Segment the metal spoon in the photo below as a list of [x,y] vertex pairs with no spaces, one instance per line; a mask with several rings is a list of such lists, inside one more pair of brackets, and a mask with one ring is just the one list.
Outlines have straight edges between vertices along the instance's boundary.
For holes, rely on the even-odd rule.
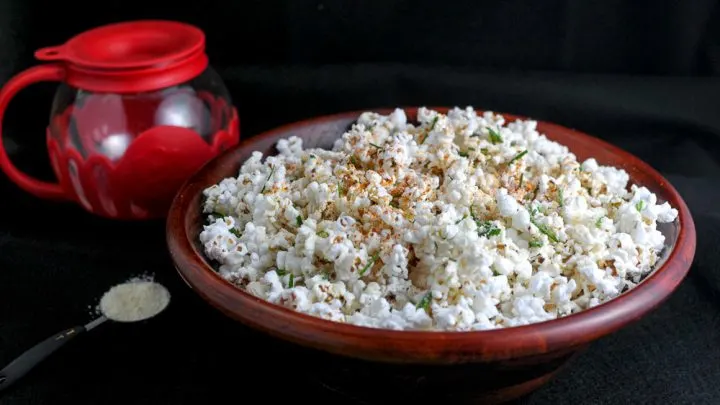
[[[110,297],[118,298],[119,293],[121,297],[124,289],[137,284],[150,285],[157,289],[162,294],[160,305],[149,305],[148,301],[144,303],[146,311],[138,317],[138,313],[133,313],[131,319],[124,319],[128,316],[120,316],[111,308],[107,309],[103,308],[103,300],[101,300],[100,307],[103,315],[83,326],[76,326],[58,333],[37,344],[29,349],[0,371],[0,392],[6,389],[46,358],[82,333],[87,332],[102,324],[109,319],[120,322],[136,322],[151,318],[163,311],[169,302],[169,292],[161,285],[147,280],[132,280],[126,283],[120,284],[107,291],[103,298]],[[144,297],[147,299],[152,297]]]
[[60,348],[84,332],[88,332],[103,323],[108,319],[104,316],[100,316],[87,324],[70,328],[62,331],[37,344],[23,353],[2,370],[0,370],[0,391],[2,391],[24,376],[38,364]]

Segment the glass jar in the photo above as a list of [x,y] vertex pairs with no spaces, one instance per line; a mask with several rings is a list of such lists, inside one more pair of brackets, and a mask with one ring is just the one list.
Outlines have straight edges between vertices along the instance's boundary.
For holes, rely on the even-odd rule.
[[19,171],[10,161],[0,141],[0,167],[17,185],[41,198],[75,201],[90,212],[110,218],[127,219],[163,218],[178,189],[196,170],[223,151],[239,142],[239,118],[221,78],[208,63],[203,32],[195,27],[178,22],[150,20],[112,24],[81,33],[62,45],[40,49],[35,54],[38,59],[51,62],[31,68],[12,78],[0,91],[0,121],[11,98],[24,87],[40,81],[60,81],[53,103],[47,133],[48,154],[58,182],[50,183],[34,179]]

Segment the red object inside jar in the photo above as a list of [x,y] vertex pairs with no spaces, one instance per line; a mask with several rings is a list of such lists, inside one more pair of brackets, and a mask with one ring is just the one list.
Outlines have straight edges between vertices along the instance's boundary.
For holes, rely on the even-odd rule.
[[[68,106],[54,117],[48,130],[48,147],[54,169],[64,188],[74,195],[85,208],[101,215],[116,218],[143,218],[162,217],[182,183],[203,164],[225,149],[237,143],[239,139],[239,123],[237,112],[224,98],[205,91],[195,92],[188,88],[175,88],[152,94],[128,95],[81,93]],[[195,110],[195,122],[186,121],[194,114],[187,112]]]

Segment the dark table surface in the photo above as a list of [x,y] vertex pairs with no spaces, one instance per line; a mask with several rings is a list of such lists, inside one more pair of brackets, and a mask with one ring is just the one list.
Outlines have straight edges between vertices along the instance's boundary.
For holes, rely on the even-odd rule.
[[[720,8],[717,1],[665,2],[663,7],[649,7],[643,2],[577,2],[554,0],[524,4],[513,0],[491,8],[468,0],[447,8],[430,1],[363,2],[294,0],[253,2],[204,1],[182,7],[138,0],[105,2],[88,17],[71,11],[71,2],[7,0],[0,9],[0,82],[31,64],[32,50],[58,43],[83,30],[107,22],[149,17],[178,19],[199,24],[208,34],[208,51],[240,111],[242,136],[250,136],[284,123],[327,113],[403,105],[466,105],[524,115],[576,128],[621,146],[658,169],[678,189],[690,207],[698,232],[697,256],[687,279],[661,307],[635,324],[597,342],[551,383],[520,402],[527,404],[720,404],[720,77]],[[136,275],[151,273],[171,290],[173,298],[168,310],[150,322],[134,325],[106,324],[63,349],[0,398],[1,405],[62,404],[195,404],[248,403],[253,395],[276,401],[307,398],[318,404],[343,400],[306,380],[313,362],[299,362],[292,348],[249,330],[209,307],[179,279],[166,252],[163,222],[121,223],[96,218],[73,205],[50,203],[25,194],[0,174],[0,364],[6,364],[33,344],[62,329],[91,320],[90,308],[110,286]],[[6,147],[19,168],[45,179],[53,179],[42,139],[54,86],[38,85],[23,92],[9,108],[4,123]]]
[[[599,76],[582,76],[470,74],[456,71],[368,66],[356,70],[338,67],[287,70],[251,68],[220,71],[232,85],[244,90],[236,97],[243,120],[243,136],[249,136],[282,123],[313,115],[376,106],[420,104],[472,105],[528,115],[570,126],[609,140],[629,150],[659,169],[679,190],[691,208],[698,230],[698,250],[690,275],[664,305],[640,322],[597,342],[549,385],[525,399],[523,403],[648,403],[711,404],[720,401],[720,271],[717,266],[720,242],[720,215],[716,205],[720,198],[720,109],[720,82],[716,79],[619,78]],[[90,308],[107,288],[134,275],[150,273],[170,288],[173,298],[169,309],[151,322],[137,325],[104,324],[50,359],[0,399],[1,404],[85,403],[90,404],[167,404],[220,403],[230,396],[261,392],[278,400],[295,398],[298,392],[328,401],[336,397],[303,379],[312,364],[294,364],[293,351],[228,319],[204,303],[178,278],[166,252],[163,222],[122,223],[96,218],[72,205],[44,202],[20,191],[3,177],[0,182],[3,209],[0,213],[0,363],[6,363],[31,345],[60,329],[90,320]],[[14,157],[20,167],[51,179],[43,150],[23,147],[25,137],[15,137]],[[297,376],[278,376],[279,365],[290,366]],[[368,91],[375,84],[389,90],[379,96]],[[18,134],[21,128],[11,126],[8,132]],[[273,98],[261,93],[273,88]],[[305,99],[317,100],[309,104],[299,103]]]

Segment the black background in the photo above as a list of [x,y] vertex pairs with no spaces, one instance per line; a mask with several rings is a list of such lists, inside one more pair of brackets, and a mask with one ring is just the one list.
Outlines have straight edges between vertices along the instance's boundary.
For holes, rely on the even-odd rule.
[[[167,18],[194,23],[206,32],[211,63],[224,79],[241,116],[241,133],[247,137],[285,122],[344,110],[406,105],[458,105],[516,113],[563,124],[614,142],[652,164],[675,185],[689,204],[698,229],[698,251],[689,277],[663,306],[638,323],[596,343],[551,384],[525,399],[525,403],[601,404],[634,403],[712,404],[720,402],[720,275],[717,262],[720,243],[720,153],[720,2],[712,0],[662,1],[507,1],[492,3],[469,1],[311,1],[301,0],[165,2],[107,0],[86,5],[76,1],[0,0],[0,82],[36,63],[31,54],[37,48],[59,44],[83,30],[106,23],[141,18]],[[136,274],[152,273],[170,288],[174,298],[166,313],[142,325],[103,325],[53,357],[0,399],[0,404],[177,404],[245,402],[258,393],[266,400],[308,399],[318,403],[342,400],[304,380],[312,365],[298,361],[291,349],[234,323],[207,306],[178,279],[166,253],[163,222],[121,223],[96,218],[74,206],[46,202],[27,195],[0,175],[0,364],[5,364],[33,344],[59,330],[91,319],[89,308],[107,288]],[[52,179],[43,140],[54,86],[43,84],[24,91],[9,107],[4,124],[6,147],[19,168],[45,179]]]

